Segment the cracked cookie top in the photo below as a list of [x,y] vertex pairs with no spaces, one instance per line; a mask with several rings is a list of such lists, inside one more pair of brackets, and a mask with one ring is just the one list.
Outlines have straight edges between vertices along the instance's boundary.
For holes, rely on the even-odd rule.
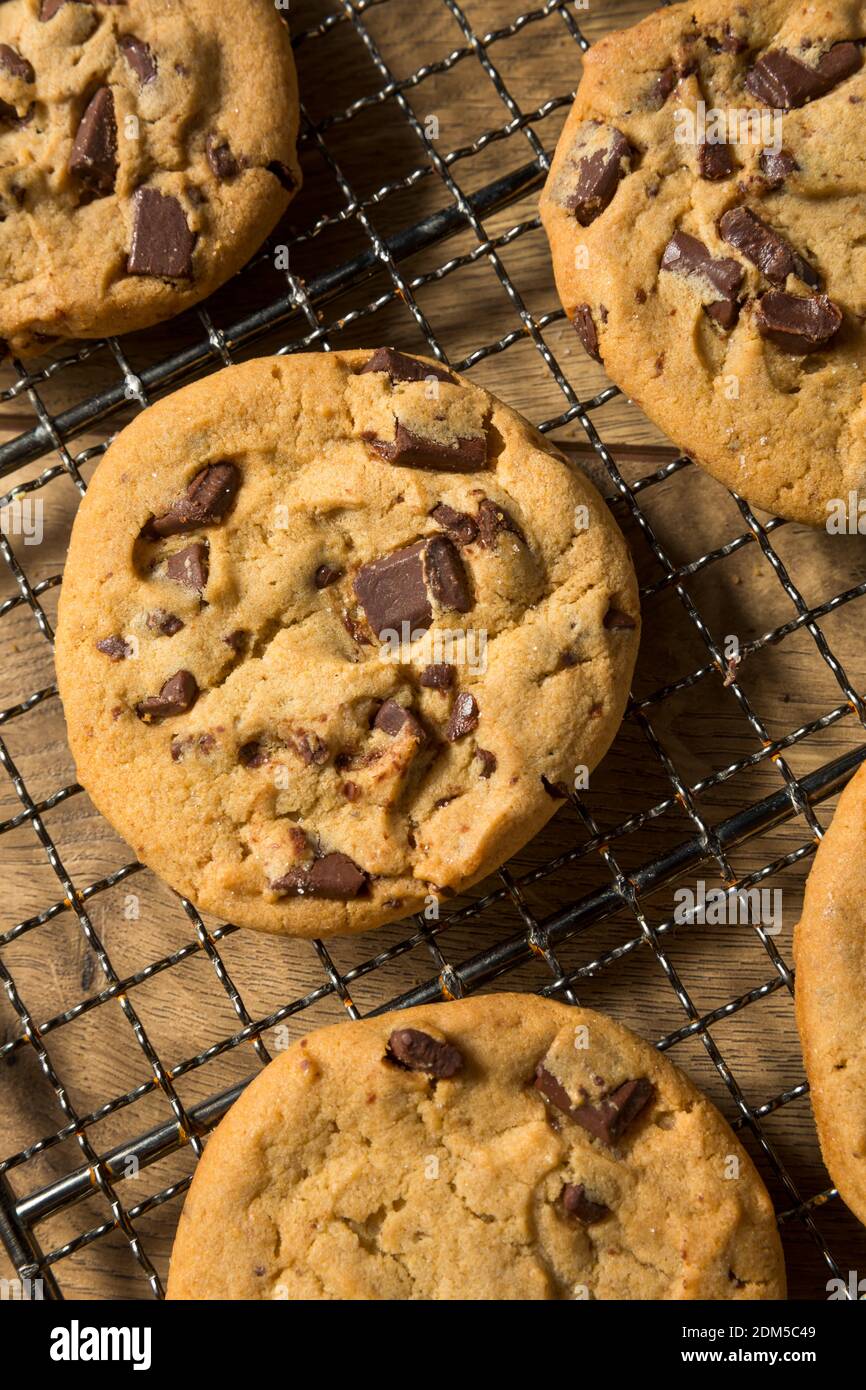
[[295,149],[298,121],[297,86],[289,36],[271,0],[39,0],[10,0],[0,5],[0,337],[13,353],[32,354],[56,338],[94,337],[147,327],[206,297],[245,263],[275,225],[300,181]]
[[320,1029],[297,1042],[255,1079],[209,1141],[180,1218],[167,1293],[170,1299],[556,1300],[613,1299],[747,1300],[785,1297],[784,1265],[772,1205],[755,1168],[722,1116],[673,1064],[642,1039],[603,1015],[527,995],[495,994]]
[[866,333],[866,174],[861,133],[865,85],[866,4],[837,0],[821,6],[782,0],[747,6],[702,0],[661,9],[630,30],[606,36],[587,53],[576,101],[561,136],[541,202],[560,298],[586,350],[676,443],[750,503],[793,519],[824,526],[835,503],[866,487]]
[[263,359],[225,370],[149,408],[115,440],[97,470],[75,522],[61,601],[56,668],[81,783],[139,856],[198,906],[243,924],[299,936],[353,932],[402,916],[489,873],[544,825],[578,774],[601,759],[621,720],[639,639],[639,597],[627,549],[606,507],[587,481],[520,417],[486,392],[435,364],[384,349]]

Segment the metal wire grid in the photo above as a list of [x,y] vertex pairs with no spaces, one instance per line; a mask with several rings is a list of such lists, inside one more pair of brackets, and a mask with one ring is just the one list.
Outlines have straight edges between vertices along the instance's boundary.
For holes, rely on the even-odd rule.
[[[70,453],[71,440],[131,402],[144,409],[154,393],[233,361],[239,351],[283,324],[296,332],[280,351],[331,350],[335,336],[399,299],[406,305],[434,357],[447,358],[418,301],[418,290],[477,262],[488,262],[512,308],[519,325],[451,366],[463,371],[528,339],[564,396],[564,410],[539,426],[548,433],[577,420],[613,482],[614,508],[635,525],[662,575],[643,589],[643,600],[672,590],[707,652],[699,669],[631,704],[628,711],[670,786],[670,795],[603,834],[580,795],[569,796],[587,833],[584,842],[518,878],[503,867],[495,890],[435,923],[417,917],[405,939],[341,974],[323,941],[312,943],[324,978],[317,986],[263,1018],[251,1017],[218,950],[235,926],[207,927],[189,901],[180,899],[192,932],[186,945],[125,978],[119,976],[89,916],[88,903],[142,869],[136,862],[82,888],[72,881],[46,825],[46,813],[82,790],[73,784],[35,802],[1,737],[0,759],[20,803],[21,811],[0,824],[0,835],[29,824],[58,879],[61,894],[47,909],[0,934],[0,949],[60,915],[72,911],[105,978],[100,993],[49,1019],[35,1019],[0,953],[0,978],[21,1030],[0,1046],[0,1062],[30,1047],[66,1118],[63,1127],[0,1162],[0,1233],[22,1281],[41,1279],[45,1298],[63,1298],[56,1270],[63,1260],[114,1232],[122,1232],[154,1297],[162,1296],[161,1281],[135,1226],[142,1216],[185,1192],[187,1177],[127,1207],[118,1189],[131,1157],[143,1167],[188,1144],[198,1157],[204,1136],[243,1089],[243,1082],[197,1105],[184,1106],[175,1087],[179,1079],[250,1040],[262,1064],[270,1060],[262,1034],[328,996],[339,999],[350,1017],[360,1017],[351,995],[354,983],[423,943],[433,962],[430,976],[380,1009],[462,996],[536,957],[544,960],[552,977],[541,993],[573,1001],[575,985],[641,947],[649,948],[674,990],[686,1020],[657,1044],[662,1049],[699,1037],[737,1107],[736,1127],[747,1130],[775,1172],[786,1202],[779,1221],[803,1223],[832,1276],[842,1274],[812,1211],[838,1194],[831,1188],[804,1199],[761,1122],[807,1092],[802,1083],[755,1107],[750,1106],[710,1032],[712,1025],[778,990],[793,991],[792,971],[763,927],[755,928],[770,961],[766,982],[703,1015],[693,1002],[665,946],[675,920],[651,924],[642,905],[647,895],[705,863],[714,866],[728,895],[760,884],[782,870],[808,860],[823,833],[810,804],[840,789],[866,753],[866,745],[798,779],[785,752],[851,714],[866,725],[864,705],[819,625],[821,618],[866,593],[866,581],[809,608],[772,542],[783,521],[760,522],[743,499],[736,498],[744,528],[734,539],[681,566],[667,557],[641,504],[641,495],[691,464],[681,456],[628,484],[596,428],[593,415],[618,393],[612,386],[580,401],[545,339],[545,330],[565,317],[560,309],[537,317],[529,312],[499,253],[540,224],[533,216],[491,239],[482,220],[542,183],[550,158],[534,127],[572,98],[568,92],[522,112],[490,56],[497,44],[546,19],[561,19],[564,37],[586,50],[574,0],[550,0],[498,30],[477,36],[457,0],[442,0],[466,41],[444,58],[396,81],[365,21],[369,10],[396,0],[338,0],[318,25],[294,36],[295,49],[351,27],[363,44],[379,83],[377,90],[315,124],[304,112],[304,144],[331,171],[345,205],[298,234],[297,241],[314,241],[328,226],[351,221],[363,230],[370,249],[304,283],[287,271],[285,294],[226,329],[217,329],[205,306],[196,311],[205,339],[136,374],[116,338],[108,343],[120,381],[53,417],[41,399],[46,382],[105,347],[94,344],[34,372],[15,361],[16,380],[0,400],[29,400],[36,424],[0,449],[0,475],[53,452],[60,460],[0,498],[3,507],[67,474],[83,496],[82,467],[107,446]],[[741,649],[749,656],[801,629],[807,630],[840,689],[839,704],[819,718],[772,740],[685,586],[692,577],[748,545],[756,545],[790,601],[793,616]],[[237,1018],[237,1030],[204,1051],[168,1068],[151,1042],[133,1003],[136,988],[197,953],[209,960]],[[117,1000],[147,1061],[151,1080],[80,1115],[50,1057],[49,1035],[112,1000]],[[685,784],[652,724],[652,709],[714,674],[725,678],[756,740],[754,752],[692,784]],[[364,198],[357,196],[326,141],[327,132],[368,108],[396,106],[421,147],[423,162]],[[461,64],[484,71],[509,118],[465,147],[440,155],[409,103],[407,92]],[[766,761],[778,768],[783,783],[777,791],[717,824],[707,824],[697,804],[702,793]],[[607,884],[539,920],[526,903],[528,887],[597,854],[610,870]],[[446,958],[446,932],[505,899],[515,906],[524,928],[456,966]],[[99,1153],[88,1135],[93,1125],[159,1090],[174,1118],[106,1153]],[[449,197],[444,208],[390,239],[378,235],[372,213],[391,196],[432,178]],[[802,814],[812,838],[750,874],[736,878],[728,858],[732,849],[771,827]],[[692,834],[673,849],[625,873],[617,857],[624,839],[678,806],[691,823]],[[526,139],[531,159],[469,197],[460,187],[456,167],[491,144]],[[636,925],[632,937],[571,971],[561,968],[556,947],[625,908]],[[106,1199],[111,1216],[56,1249],[42,1250],[35,1227],[96,1189]],[[7,1175],[74,1136],[82,1166],[48,1186],[17,1197]],[[62,575],[32,585],[5,535],[0,534],[0,548],[18,591],[0,606],[0,618],[26,603],[47,642],[54,636],[41,600]],[[467,227],[478,244],[432,271],[406,279],[400,261]],[[332,298],[384,268],[388,290],[333,322],[323,312]],[[0,711],[0,727],[58,696],[53,684]]]

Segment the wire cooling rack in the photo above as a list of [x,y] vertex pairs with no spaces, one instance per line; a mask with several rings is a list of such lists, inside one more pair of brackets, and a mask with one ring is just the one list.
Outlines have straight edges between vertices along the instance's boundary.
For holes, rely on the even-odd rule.
[[[815,1297],[834,1279],[856,1298],[849,1272],[852,1227],[833,1189],[792,1171],[782,1115],[809,1115],[796,1038],[790,1031],[789,1083],[757,1101],[728,1063],[713,1029],[793,990],[792,969],[772,931],[760,924],[741,928],[760,943],[763,979],[706,1010],[697,1004],[674,947],[695,925],[671,914],[671,887],[703,870],[729,895],[775,882],[789,870],[803,874],[823,831],[814,806],[841,789],[863,757],[864,704],[821,624],[866,592],[863,581],[810,605],[791,576],[792,554],[779,551],[780,519],[759,519],[741,498],[732,499],[738,523],[722,541],[682,563],[659,537],[648,503],[658,490],[680,488],[697,470],[674,450],[605,443],[603,420],[618,393],[607,383],[576,392],[576,363],[561,364],[567,328],[560,308],[535,313],[522,294],[510,253],[534,237],[538,263],[547,265],[534,204],[555,142],[554,123],[571,101],[567,89],[523,110],[498,64],[498,53],[531,55],[542,34],[568,52],[572,68],[587,45],[584,3],[550,0],[488,31],[473,22],[471,0],[312,0],[292,8],[300,80],[318,53],[321,71],[346,72],[360,95],[326,115],[304,113],[303,162],[321,197],[308,221],[289,229],[291,269],[275,277],[273,243],[237,278],[228,301],[219,296],[182,319],[170,344],[141,335],[88,346],[36,368],[14,361],[14,380],[1,396],[5,412],[29,412],[16,436],[0,446],[0,477],[15,477],[1,507],[25,506],[65,478],[80,496],[106,441],[75,450],[83,436],[114,429],[157,395],[255,352],[313,350],[397,340],[471,372],[524,352],[523,369],[545,379],[560,407],[539,425],[596,467],[644,573],[645,642],[653,640],[654,603],[673,603],[698,656],[683,674],[631,698],[626,721],[657,799],[623,815],[624,786],[636,791],[635,773],[618,783],[614,824],[600,826],[591,793],[574,796],[553,823],[565,837],[554,855],[542,836],[529,863],[518,860],[438,920],[414,919],[359,941],[348,968],[340,945],[257,941],[258,951],[291,950],[294,966],[279,1003],[262,1013],[246,1002],[226,957],[237,929],[204,921],[188,901],[173,909],[186,927],[183,944],[131,971],[114,963],[97,922],[99,900],[144,872],[136,862],[78,882],[51,832],[52,812],[83,793],[74,782],[42,795],[30,790],[10,747],[10,731],[32,711],[58,699],[55,685],[29,690],[35,647],[26,647],[19,698],[0,711],[0,757],[15,801],[0,834],[33,836],[54,874],[45,907],[0,933],[0,974],[13,1024],[0,1037],[0,1064],[31,1057],[58,1107],[59,1122],[0,1161],[0,1234],[20,1280],[6,1296],[63,1298],[69,1261],[112,1240],[131,1255],[141,1292],[162,1296],[163,1279],[143,1231],[167,1203],[177,1212],[190,1171],[139,1196],[129,1177],[154,1172],[172,1155],[199,1156],[203,1140],[250,1079],[245,1066],[233,1083],[185,1098],[183,1082],[247,1050],[262,1064],[281,1025],[313,1026],[323,1001],[358,1018],[361,993],[375,1010],[452,998],[483,987],[525,987],[572,1001],[593,982],[643,953],[665,975],[679,1019],[657,1042],[665,1050],[696,1043],[722,1093],[722,1102],[771,1186],[784,1232],[804,1235]],[[75,1082],[54,1058],[63,1029],[118,1006],[145,1061],[146,1080],[82,1109]],[[829,707],[792,730],[764,720],[743,684],[741,664],[797,635],[808,639],[836,694]],[[731,656],[693,598],[693,582],[747,552],[755,557],[786,606],[786,615]],[[140,1005],[145,987],[158,989],[194,957],[208,964],[234,1019],[212,1032],[198,1051],[170,1063]],[[698,777],[682,774],[657,724],[670,702],[694,699],[711,681],[739,708],[745,752]],[[11,963],[13,948],[34,943],[60,917],[80,927],[89,960],[77,1002],[50,1016],[41,1016]],[[425,291],[448,281],[465,323],[479,275],[495,281],[508,317],[501,332],[455,356],[444,347],[453,327],[425,308]],[[425,91],[453,74],[467,94],[483,93],[502,118],[444,153],[443,136],[423,113]],[[52,642],[49,600],[62,575],[28,578],[28,555],[4,533],[0,545],[11,581],[0,619],[33,615],[28,642]],[[377,12],[402,10],[425,57],[425,34],[446,35],[438,55],[397,79],[376,37]],[[374,159],[385,131],[410,153],[403,171],[363,193],[345,171],[343,143],[354,130]],[[828,761],[821,749],[799,772],[793,756],[846,719],[854,733],[846,752]],[[770,832],[790,821],[803,828],[786,851],[763,854]],[[848,1259],[837,1256],[821,1216],[834,1207],[841,1215]],[[729,784],[738,788],[732,813],[714,818],[707,804]],[[126,1138],[108,1147],[99,1137],[107,1118],[124,1120]],[[138,1120],[145,1097],[163,1104],[158,1124]],[[749,872],[736,872],[731,855],[756,846]],[[76,1215],[62,1240],[51,1235],[53,1217]],[[464,954],[453,948],[481,921],[486,927]],[[774,779],[764,795],[753,794],[758,770]],[[662,823],[675,827],[661,848],[651,832]],[[38,1162],[65,1153],[46,1178]],[[580,876],[590,864],[597,872],[593,888]],[[444,245],[453,239],[461,250],[443,260]],[[500,15],[508,0],[488,0]],[[713,968],[725,972],[724,948]]]

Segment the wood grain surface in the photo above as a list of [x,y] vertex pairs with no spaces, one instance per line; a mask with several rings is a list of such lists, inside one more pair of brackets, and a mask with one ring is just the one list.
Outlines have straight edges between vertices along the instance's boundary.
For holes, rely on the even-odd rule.
[[[8,776],[0,772],[3,965],[18,994],[0,997],[0,1157],[36,1150],[5,1175],[19,1200],[85,1163],[70,1117],[73,1113],[99,1156],[174,1115],[250,1075],[261,1063],[251,1040],[224,1046],[240,1029],[314,996],[260,1036],[271,1053],[302,1032],[345,1018],[349,1000],[362,1015],[524,928],[521,907],[540,919],[612,881],[602,850],[608,846],[625,876],[696,835],[697,820],[714,825],[865,740],[860,719],[844,691],[864,688],[863,598],[853,596],[808,623],[798,619],[794,590],[811,611],[866,581],[866,543],[786,525],[770,531],[771,556],[752,538],[734,499],[693,465],[635,494],[676,583],[626,508],[617,505],[643,584],[644,638],[634,685],[635,707],[583,800],[602,842],[584,853],[591,832],[571,805],[498,877],[472,895],[484,908],[438,934],[439,959],[411,922],[331,945],[324,960],[313,946],[196,924],[153,874],[139,870],[108,889],[81,895],[130,862],[131,855],[80,792],[52,800],[76,783],[53,681],[52,650],[19,586],[37,586],[49,638],[77,492],[66,458],[51,450],[5,479],[4,490],[55,472],[29,498],[41,502],[42,543],[7,537],[20,574],[0,566],[0,710]],[[305,283],[367,249],[369,229],[384,240],[454,201],[400,107],[401,97],[446,155],[512,125],[511,132],[446,165],[461,194],[469,194],[537,157],[530,135],[551,152],[580,72],[580,50],[562,13],[577,19],[589,40],[636,20],[650,5],[590,0],[589,9],[534,0],[547,14],[509,32],[522,0],[466,0],[453,12],[442,0],[387,0],[362,7],[362,21],[389,72],[378,71],[360,35],[342,20],[297,48],[303,101],[318,134],[304,144],[305,185],[276,244],[328,217],[320,233],[291,246],[291,273]],[[746,1124],[741,1131],[783,1214],[802,1203],[842,1270],[866,1272],[865,1232],[828,1189],[806,1093],[790,991],[791,943],[816,832],[833,813],[830,799],[733,848],[728,871],[739,877],[793,856],[761,886],[782,892],[780,930],[765,940],[750,924],[670,928],[676,882],[639,898],[639,920],[629,907],[574,933],[556,951],[581,1003],[608,1011],[652,1040],[676,1038],[670,1054],[735,1122],[739,1112],[709,1049],[731,1074],[769,1149]],[[406,282],[427,276],[416,290],[395,291],[386,265],[322,303],[311,322],[299,313],[236,355],[255,355],[295,342],[317,327],[317,347],[424,346],[420,317],[452,363],[507,340],[471,364],[471,376],[540,423],[557,420],[569,404],[532,339],[539,331],[580,399],[589,400],[610,383],[581,351],[558,308],[534,192],[483,220],[484,247],[469,226],[399,265]],[[40,1223],[35,1234],[67,1298],[148,1297],[148,1282],[121,1223],[95,1185],[87,1198]],[[194,315],[120,342],[121,359],[106,345],[46,376],[35,362],[33,392],[17,391],[0,406],[2,441],[34,428],[39,409],[52,415],[206,335]],[[117,1183],[117,1193],[157,1274],[164,1279],[181,1198],[150,1201],[191,1174],[195,1154],[186,1142],[175,1154]],[[677,455],[631,403],[617,395],[593,408],[592,419],[628,481],[644,478]],[[266,257],[208,304],[216,330],[286,292],[286,279]],[[825,1299],[830,1270],[796,1210],[782,1225],[792,1295]],[[131,404],[67,444],[86,481],[98,462],[98,448],[138,406]],[[610,494],[612,485],[575,420],[553,431]],[[541,989],[555,980],[550,963],[538,956],[486,988]],[[32,1016],[70,1108],[65,1115],[22,1028],[21,1008]],[[699,625],[714,643],[758,643],[726,686]],[[339,10],[336,0],[292,0],[292,24],[297,34]],[[830,716],[831,720],[773,757],[772,742]],[[712,861],[681,881],[721,884],[719,865]],[[473,53],[455,14],[491,42]],[[114,973],[107,975],[81,920],[84,913]],[[171,1080],[159,1085],[135,1027]],[[379,198],[384,183],[403,178],[409,186]],[[361,215],[338,216],[349,199],[361,203]],[[80,897],[74,911],[58,867]],[[431,63],[445,69],[405,82]],[[62,1025],[51,1021],[94,999]],[[398,94],[375,97],[392,77]],[[781,627],[780,641],[758,642]]]

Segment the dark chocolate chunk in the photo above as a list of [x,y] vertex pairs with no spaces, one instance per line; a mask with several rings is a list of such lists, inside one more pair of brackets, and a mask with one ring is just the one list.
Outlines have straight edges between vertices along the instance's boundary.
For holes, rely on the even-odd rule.
[[420,677],[420,683],[422,687],[442,691],[447,691],[453,688],[457,672],[455,666],[447,663],[434,663],[425,667]]
[[627,613],[614,607],[610,607],[605,615],[603,622],[604,628],[611,630],[621,630],[634,629],[636,626],[636,621]]
[[654,81],[650,92],[649,101],[650,106],[655,109],[660,109],[676,86],[679,79],[678,69],[673,65],[669,65],[658,73]]
[[589,1197],[583,1184],[564,1184],[561,1194],[561,1201],[564,1212],[584,1225],[588,1226],[596,1223],[609,1214],[610,1210],[605,1204],[595,1201]]
[[461,512],[443,503],[439,503],[433,510],[431,514],[433,518],[458,544],[465,545],[471,544],[478,537],[478,526],[474,519],[467,513]]
[[155,722],[187,712],[195,704],[199,691],[194,677],[188,670],[181,670],[167,680],[163,685],[158,695],[148,697],[136,706],[136,712],[139,718],[147,722]]
[[734,166],[730,146],[724,143],[718,142],[711,143],[703,142],[698,145],[698,164],[699,176],[706,181],[720,181],[726,179],[732,174]]
[[610,128],[607,146],[579,159],[576,187],[566,200],[565,206],[574,213],[581,226],[588,226],[603,212],[613,199],[620,181],[629,170],[632,153],[628,140],[617,128]]
[[172,581],[182,586],[201,593],[207,585],[208,573],[208,545],[203,542],[195,542],[189,546],[169,556],[166,561],[166,575]]
[[785,49],[770,50],[760,58],[746,76],[745,87],[764,105],[783,110],[795,108],[824,95],[840,82],[858,70],[862,63],[862,56],[857,43],[846,41],[835,44],[823,54],[817,66],[811,66],[801,61]]
[[151,49],[147,43],[131,34],[124,34],[119,37],[118,46],[128,64],[139,79],[142,86],[146,85],[155,80],[157,73],[157,62]]
[[223,641],[230,649],[234,653],[239,656],[243,655],[246,649],[249,637],[249,633],[243,629],[237,629],[223,637]]
[[776,151],[766,148],[761,151],[759,158],[760,168],[770,188],[778,188],[791,173],[798,171],[800,167],[795,158],[787,151],[783,149]]
[[287,192],[294,192],[297,187],[297,181],[291,169],[284,162],[277,160],[273,160],[268,163],[266,167],[267,171],[273,175]]
[[498,765],[498,761],[495,755],[491,751],[480,748],[476,748],[476,756],[479,760],[481,764],[480,775],[482,779],[489,779],[495,771]]
[[28,84],[35,83],[35,72],[31,63],[14,48],[6,44],[0,44],[0,69],[21,80]]
[[235,465],[229,462],[210,464],[195,476],[182,497],[176,500],[165,514],[150,521],[145,528],[146,535],[163,538],[191,531],[220,522],[229,510],[240,485],[240,474]]
[[542,784],[545,791],[553,800],[565,800],[568,796],[568,790],[562,783],[555,783],[542,774],[541,779]]
[[626,1081],[605,1096],[595,1105],[584,1102],[575,1105],[564,1086],[540,1063],[533,1084],[553,1104],[592,1136],[609,1146],[615,1146],[653,1097],[655,1088],[647,1078]]
[[456,547],[447,536],[436,535],[427,542],[424,558],[427,583],[431,592],[441,608],[462,613],[470,612],[473,602],[468,575]]
[[722,238],[758,267],[773,285],[783,286],[789,274],[795,274],[813,289],[819,286],[820,278],[814,268],[806,262],[784,237],[766,224],[746,207],[730,208],[719,220],[719,231]]
[[353,586],[355,594],[364,611],[372,629],[379,636],[387,630],[399,632],[404,621],[409,624],[411,630],[430,628],[433,618],[432,610],[425,580],[423,558],[428,542],[422,541],[363,566],[356,575]]
[[393,1031],[389,1038],[387,1055],[408,1070],[421,1071],[438,1079],[450,1079],[462,1070],[464,1062],[461,1052],[451,1044],[439,1041],[418,1029],[400,1028]]
[[480,542],[485,548],[494,548],[501,533],[506,531],[525,543],[525,537],[521,529],[506,510],[488,498],[483,498],[479,504],[478,519]]
[[291,745],[305,766],[322,765],[328,761],[329,753],[327,744],[315,733],[303,730],[298,730],[292,736],[290,740]]
[[771,290],[757,301],[756,322],[760,334],[787,352],[796,355],[804,355],[821,349],[828,345],[841,327],[843,317],[839,308],[825,295],[796,296],[780,290]]
[[52,19],[57,13],[67,2],[67,0],[42,0],[39,15],[39,21],[45,23]]
[[453,441],[443,442],[426,439],[396,420],[394,440],[389,441],[381,440],[373,436],[364,436],[371,448],[384,460],[397,466],[448,472],[476,472],[487,467],[487,441],[485,436],[456,437]]
[[185,626],[184,622],[177,616],[162,609],[158,609],[148,614],[146,623],[149,630],[163,636],[173,636]]
[[373,721],[373,728],[381,731],[394,738],[407,726],[412,737],[419,741],[424,740],[424,732],[421,725],[413,713],[393,699],[388,699],[380,707]]
[[328,587],[339,580],[343,576],[344,570],[336,568],[326,563],[324,563],[316,569],[314,577],[315,587],[320,590]]
[[719,299],[705,306],[706,312],[724,327],[731,327],[736,321],[738,310],[736,295],[740,287],[744,272],[739,263],[732,258],[713,258],[704,244],[697,238],[678,230],[665,247],[659,269],[687,277],[695,276],[719,294]]
[[211,168],[216,178],[221,182],[230,181],[237,177],[240,172],[240,164],[234,155],[226,138],[211,133],[207,135],[206,146],[206,155]]
[[468,692],[459,692],[456,697],[449,721],[445,730],[445,737],[450,742],[455,742],[478,727],[480,715],[479,707],[473,695]]
[[118,166],[117,162],[118,138],[113,94],[107,86],[97,90],[88,104],[81,119],[73,144],[69,162],[69,172],[76,176],[92,191],[104,195],[110,194],[114,189]]
[[251,741],[238,748],[238,761],[247,768],[258,768],[267,764],[269,760],[269,754],[265,745],[257,741]]
[[602,363],[597,332],[590,305],[584,303],[576,306],[573,319],[573,325],[586,353],[598,362]]
[[98,650],[109,657],[112,662],[118,662],[126,659],[132,655],[132,649],[120,635],[113,635],[95,642]]
[[386,372],[392,382],[413,382],[424,381],[431,377],[443,382],[454,383],[454,377],[447,369],[419,361],[392,348],[378,348],[361,370],[359,374]]
[[192,256],[195,239],[189,228],[181,205],[174,196],[161,194],[157,189],[144,187],[137,190],[134,197],[134,217],[131,249],[128,260],[129,274],[156,276],[170,278],[190,278],[192,271]]
[[271,887],[274,892],[288,896],[305,896],[336,900],[349,900],[355,898],[367,884],[368,876],[345,854],[334,852],[312,862],[312,866],[292,869],[282,878],[272,883]]

